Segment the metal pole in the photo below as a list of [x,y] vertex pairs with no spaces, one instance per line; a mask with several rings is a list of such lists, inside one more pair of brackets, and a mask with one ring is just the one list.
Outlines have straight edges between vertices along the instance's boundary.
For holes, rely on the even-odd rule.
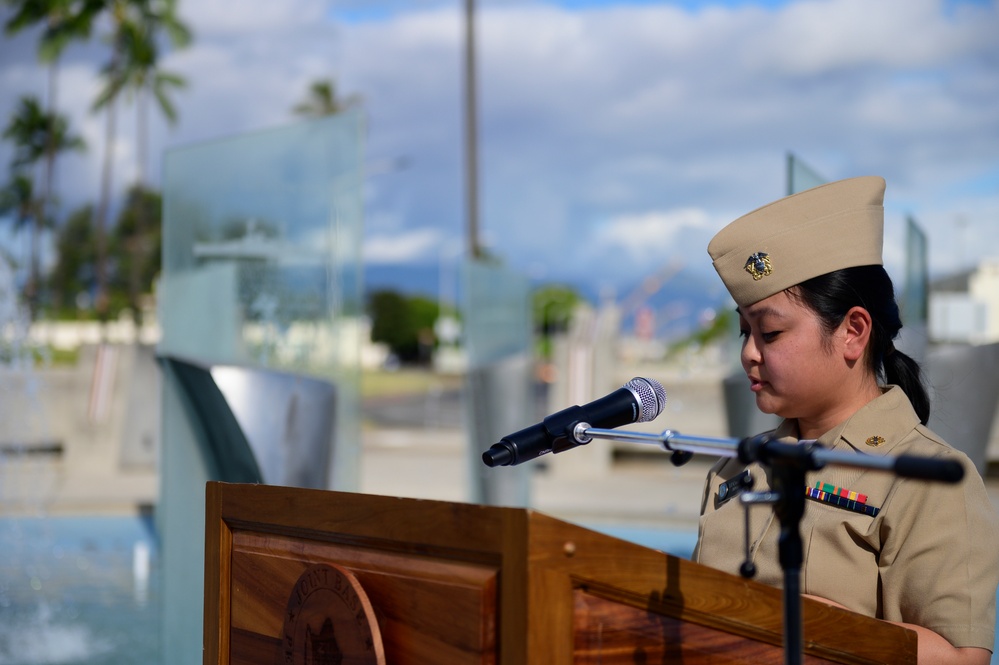
[[466,32],[464,68],[465,163],[466,197],[466,218],[469,256],[474,260],[481,257],[478,233],[478,179],[477,156],[477,121],[476,98],[474,17],[475,11],[474,0],[465,0],[465,34]]

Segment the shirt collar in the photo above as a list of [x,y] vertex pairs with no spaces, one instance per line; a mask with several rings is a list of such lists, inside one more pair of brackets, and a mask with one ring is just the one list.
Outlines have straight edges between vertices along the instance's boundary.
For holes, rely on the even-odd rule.
[[[880,456],[886,455],[920,423],[919,419],[903,390],[899,386],[891,385],[882,388],[882,394],[864,406],[844,422],[819,437],[818,442],[830,449],[851,449],[857,452]],[[797,419],[784,419],[775,432],[775,438],[786,436],[798,437]]]

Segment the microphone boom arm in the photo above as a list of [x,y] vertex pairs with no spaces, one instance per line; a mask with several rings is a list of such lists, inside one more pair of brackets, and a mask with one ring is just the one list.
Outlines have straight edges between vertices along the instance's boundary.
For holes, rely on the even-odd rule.
[[794,456],[800,456],[803,445],[807,451],[806,470],[819,470],[828,464],[893,472],[900,476],[949,483],[960,482],[965,471],[957,460],[942,460],[914,455],[878,456],[829,450],[812,440],[802,440],[795,444],[781,444],[765,434],[743,439],[683,435],[668,428],[659,434],[651,433],[613,430],[589,427],[587,423],[579,423],[573,430],[573,437],[583,443],[596,438],[655,445],[667,452],[682,452],[740,459],[743,463],[760,462],[766,463],[790,453],[785,447],[794,449]]

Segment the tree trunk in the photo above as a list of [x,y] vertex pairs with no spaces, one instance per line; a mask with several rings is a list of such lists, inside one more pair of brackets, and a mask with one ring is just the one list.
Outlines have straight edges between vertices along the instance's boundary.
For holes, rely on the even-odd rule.
[[40,240],[50,213],[54,211],[53,193],[54,189],[54,170],[57,147],[56,143],[58,59],[54,59],[49,67],[47,110],[49,117],[49,125],[46,140],[46,148],[41,197],[36,213],[33,218],[30,265],[30,274],[26,292],[29,310],[29,320],[33,322],[36,318],[39,306],[41,289],[40,262]]
[[145,213],[144,180],[148,148],[148,91],[144,88],[138,90],[136,102],[137,114],[137,163],[135,227],[130,249],[132,256],[129,278],[129,298],[132,309],[133,320],[137,327],[142,324],[142,314],[140,305],[141,277],[140,271],[145,255],[147,242]]
[[101,178],[100,195],[98,206],[95,216],[97,253],[96,262],[96,280],[95,309],[100,321],[105,323],[108,317],[109,299],[107,279],[107,220],[110,204],[116,121],[115,100],[111,99],[107,103],[105,134],[105,152]]

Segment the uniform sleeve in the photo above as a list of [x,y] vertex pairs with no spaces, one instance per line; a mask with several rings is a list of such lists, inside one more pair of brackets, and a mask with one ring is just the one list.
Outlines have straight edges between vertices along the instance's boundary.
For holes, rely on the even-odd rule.
[[965,480],[955,485],[900,479],[885,504],[881,529],[882,545],[878,564],[882,590],[881,599],[883,619],[920,625],[933,630],[957,647],[979,647],[993,650],[995,623],[995,597],[999,574],[999,523],[982,481],[967,457],[956,451],[950,450],[941,457],[961,460],[966,470]]

